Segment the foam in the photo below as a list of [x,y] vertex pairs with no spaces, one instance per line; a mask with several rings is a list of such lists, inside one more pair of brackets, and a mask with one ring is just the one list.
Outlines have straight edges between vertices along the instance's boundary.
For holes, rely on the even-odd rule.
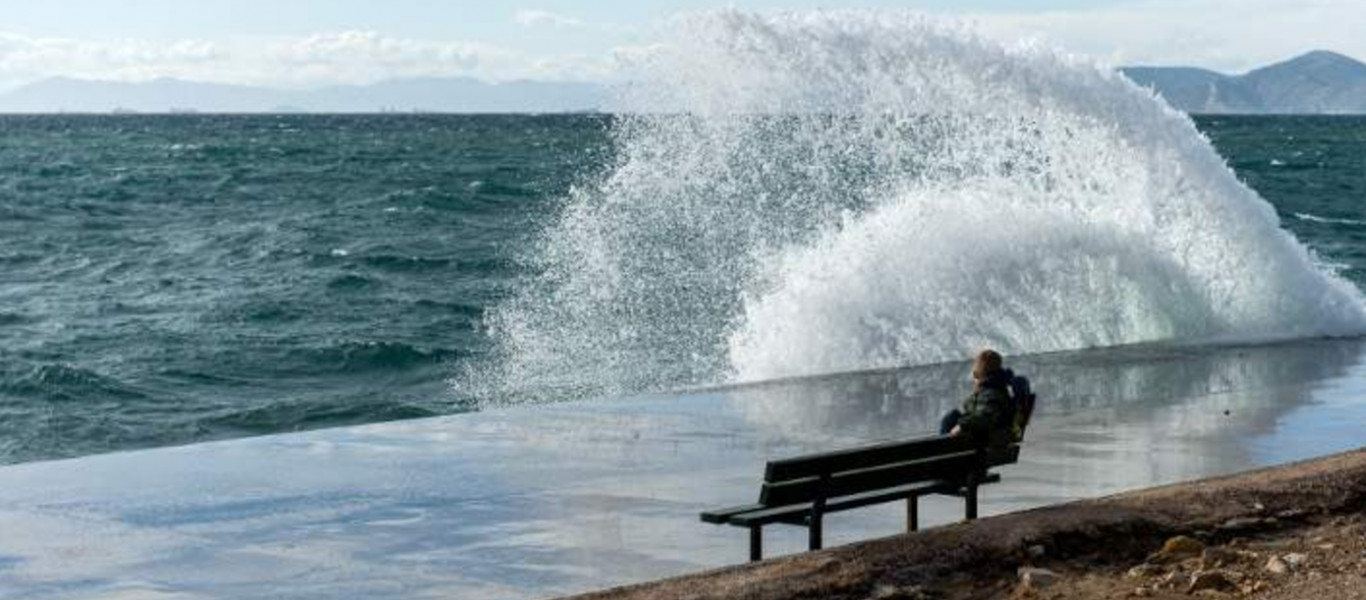
[[622,88],[612,134],[618,157],[605,176],[578,186],[528,258],[542,274],[488,315],[496,350],[491,361],[464,372],[459,385],[483,398],[528,399],[622,393],[714,382],[754,380],[959,359],[986,345],[1014,354],[1159,341],[1222,341],[1358,334],[1366,330],[1362,293],[1327,270],[1280,225],[1272,207],[1237,179],[1188,118],[1111,70],[1046,48],[1000,46],[959,27],[900,12],[824,12],[759,15],[727,11],[680,17],[638,65],[630,84]]

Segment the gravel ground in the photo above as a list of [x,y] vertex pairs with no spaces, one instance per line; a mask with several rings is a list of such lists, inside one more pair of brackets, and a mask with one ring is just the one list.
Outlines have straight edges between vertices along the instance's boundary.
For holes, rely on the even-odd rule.
[[968,580],[949,585],[936,594],[927,588],[882,589],[883,596],[965,598],[998,598],[1054,600],[1072,599],[1188,599],[1193,596],[1266,600],[1366,600],[1366,513],[1326,517],[1310,517],[1292,512],[1231,520],[1224,528],[1172,537],[1142,561],[1125,568],[1109,561],[1049,559],[1045,548],[1033,547],[1034,558],[1018,568],[1015,577],[996,577],[989,585],[976,585]]

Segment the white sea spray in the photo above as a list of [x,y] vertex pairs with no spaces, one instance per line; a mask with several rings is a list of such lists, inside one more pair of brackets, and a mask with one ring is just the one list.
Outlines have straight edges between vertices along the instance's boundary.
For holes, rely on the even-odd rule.
[[1361,292],[1326,269],[1280,225],[1272,207],[1237,179],[1189,119],[1108,68],[1043,47],[1002,47],[963,28],[901,12],[820,12],[759,15],[727,11],[679,17],[635,65],[634,77],[620,91],[613,136],[618,158],[606,176],[577,187],[527,258],[540,274],[487,316],[496,351],[457,378],[457,385],[486,401],[553,399],[955,360],[987,345],[1014,354],[1163,341],[1239,341],[1362,333],[1366,325]]

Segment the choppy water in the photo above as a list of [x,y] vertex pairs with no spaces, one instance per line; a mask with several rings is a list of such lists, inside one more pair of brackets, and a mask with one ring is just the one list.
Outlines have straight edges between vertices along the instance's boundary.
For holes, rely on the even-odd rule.
[[[482,312],[507,297],[514,281],[527,274],[515,257],[578,175],[607,161],[606,118],[587,116],[533,117],[125,117],[0,117],[0,435],[0,461],[13,462],[162,444],[464,411],[469,401],[445,384],[463,358],[488,353],[490,342],[477,326]],[[1366,119],[1335,117],[1200,118],[1198,122],[1239,175],[1277,208],[1285,226],[1360,286],[1366,275]]]
[[[682,77],[663,90],[644,89],[640,106],[651,106],[651,93],[685,103],[693,116],[0,116],[0,463],[472,410],[487,402],[535,401],[956,359],[965,347],[991,343],[1016,353],[1178,339],[1186,341],[1357,334],[1363,321],[1358,288],[1366,282],[1366,119],[1349,117],[1220,117],[1195,120],[1218,155],[1183,121],[1122,82],[1046,56],[993,54],[978,42],[932,32],[919,36],[925,46],[884,54],[886,65],[838,61],[850,34],[876,48],[889,34],[880,24],[731,22],[695,37],[714,51],[750,53],[715,70],[681,68],[675,57],[660,64]],[[963,88],[928,87],[933,95],[887,93],[897,89],[888,72],[954,82],[938,69],[949,63],[960,77],[983,56],[1016,67]],[[960,110],[929,119],[928,104],[996,89],[995,104],[949,103]],[[726,62],[715,53],[688,52],[682,66]],[[792,111],[784,118],[749,115],[743,109],[769,105]],[[783,37],[801,34],[811,56],[793,56]],[[840,115],[818,91],[839,90]],[[1020,330],[977,328],[974,324],[1026,323]],[[768,79],[716,76],[762,69]],[[1015,118],[1054,102],[1046,118]]]
[[39,116],[0,118],[0,462],[11,462],[208,439],[446,413],[467,408],[446,386],[454,362],[487,349],[477,324],[483,310],[505,294],[510,280],[520,275],[511,253],[573,179],[602,162],[604,119],[593,117],[396,117]]

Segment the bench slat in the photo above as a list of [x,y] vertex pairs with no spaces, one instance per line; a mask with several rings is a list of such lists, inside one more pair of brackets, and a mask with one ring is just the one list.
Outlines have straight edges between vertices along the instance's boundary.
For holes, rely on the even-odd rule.
[[910,440],[880,443],[856,448],[771,461],[767,464],[764,481],[772,483],[817,476],[840,471],[847,471],[892,463],[897,463],[972,449],[972,443],[968,436],[932,436]]
[[738,506],[706,511],[701,513],[700,517],[703,522],[718,524],[726,523],[728,519],[737,514],[770,508],[762,504],[750,504]]
[[[827,501],[825,512],[829,513],[855,509],[891,501],[934,494],[960,495],[961,482],[953,481],[932,481],[904,485],[831,499]],[[795,522],[810,516],[812,506],[808,503],[776,507],[765,507],[732,515],[725,523],[739,526],[762,525],[785,522]],[[1001,479],[999,475],[993,473],[984,478],[982,484],[996,483]]]
[[829,498],[867,492],[879,489],[932,480],[961,480],[969,474],[985,468],[978,453],[971,449],[943,455],[882,465],[862,469],[833,473],[825,483],[815,477],[763,484],[759,503],[770,506],[779,506],[812,501],[819,497]]

